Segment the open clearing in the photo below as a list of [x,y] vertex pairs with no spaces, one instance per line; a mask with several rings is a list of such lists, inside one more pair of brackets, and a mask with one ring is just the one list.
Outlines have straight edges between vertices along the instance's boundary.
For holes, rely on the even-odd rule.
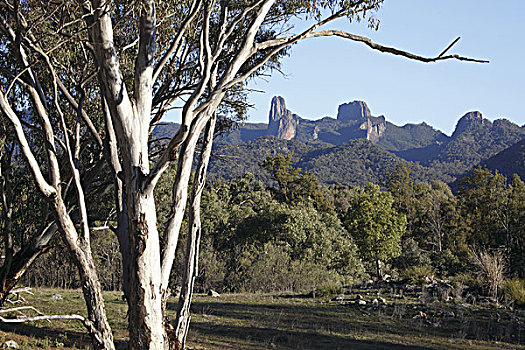
[[[387,305],[372,306],[370,302],[375,297],[358,290],[355,294],[345,295],[343,301],[333,301],[328,298],[306,298],[295,295],[277,294],[273,295],[231,294],[215,298],[196,294],[193,305],[193,314],[188,344],[190,349],[246,349],[479,349],[525,349],[525,310],[500,309],[493,306],[471,306],[448,303],[433,303],[423,304],[413,298],[394,300],[387,298]],[[0,342],[11,339],[16,341],[22,349],[90,349],[90,342],[80,322],[66,321],[52,321],[18,325],[0,325]],[[84,314],[84,303],[81,291],[49,289],[37,289],[34,296],[27,297],[27,302],[47,314]],[[125,348],[127,307],[119,292],[107,292],[105,297],[110,323],[121,348]],[[368,305],[358,306],[353,301],[359,291]],[[168,307],[173,316],[176,300],[172,299]],[[63,299],[57,298],[52,295],[60,295]]]

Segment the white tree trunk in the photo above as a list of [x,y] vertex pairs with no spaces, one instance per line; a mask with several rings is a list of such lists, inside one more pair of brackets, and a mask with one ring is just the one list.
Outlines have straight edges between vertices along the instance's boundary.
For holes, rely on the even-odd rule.
[[211,153],[213,137],[216,117],[212,116],[206,127],[200,161],[195,176],[190,203],[189,224],[189,233],[187,239],[186,254],[183,275],[182,287],[177,310],[177,316],[175,324],[175,333],[176,339],[175,350],[184,349],[190,322],[190,309],[194,284],[196,278],[198,274],[198,265],[201,230],[200,205],[202,192],[204,188],[207,168]]

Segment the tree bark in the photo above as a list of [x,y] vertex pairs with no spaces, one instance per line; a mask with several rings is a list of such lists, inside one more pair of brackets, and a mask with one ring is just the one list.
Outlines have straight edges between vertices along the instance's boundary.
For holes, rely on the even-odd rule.
[[215,116],[212,116],[206,125],[206,129],[204,137],[203,148],[194,181],[190,203],[189,224],[189,233],[187,239],[186,252],[183,276],[182,287],[177,310],[177,318],[175,324],[175,349],[179,350],[185,348],[185,344],[190,322],[190,309],[194,284],[196,278],[198,274],[198,262],[201,231],[200,205],[202,192],[204,188],[207,168],[211,153],[213,137],[215,126]]
[[95,350],[114,350],[113,336],[109,324],[107,320],[101,286],[97,276],[93,258],[91,251],[90,243],[78,235],[73,222],[70,217],[64,204],[60,197],[56,197],[52,200],[57,223],[70,250],[75,259],[82,282],[82,289],[88,313],[88,317],[89,323],[93,325],[89,330]]
[[9,265],[5,264],[2,267],[0,271],[0,277],[2,281],[2,287],[0,291],[0,307],[4,303],[10,292],[15,286],[36,258],[45,251],[49,242],[58,230],[56,224],[51,224],[46,227],[21,250],[12,256],[12,261]]
[[378,278],[378,282],[383,280],[383,275],[382,264],[381,260],[377,259],[376,261],[377,273]]
[[129,288],[131,292],[128,299],[129,313],[130,349],[138,349],[163,350],[168,348],[167,336],[164,326],[164,317],[160,289],[160,253],[159,238],[156,225],[156,214],[153,193],[143,193],[135,187],[128,187],[127,196],[129,223],[130,255],[130,265]]

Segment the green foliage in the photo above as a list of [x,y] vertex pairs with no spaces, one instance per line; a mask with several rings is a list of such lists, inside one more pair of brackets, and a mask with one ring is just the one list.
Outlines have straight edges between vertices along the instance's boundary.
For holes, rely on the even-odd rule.
[[330,269],[323,265],[309,260],[299,260],[293,259],[290,248],[269,242],[259,248],[251,247],[244,250],[240,259],[241,263],[238,275],[235,275],[238,291],[251,292],[274,292],[278,291],[301,292],[306,292],[319,289],[327,288],[327,286],[342,285],[344,278],[335,271]]
[[355,239],[360,251],[362,257],[367,260],[374,262],[379,261],[387,261],[400,255],[401,251],[400,240],[406,229],[406,216],[398,213],[394,206],[394,201],[392,195],[388,192],[381,192],[378,185],[369,184],[354,199],[349,208],[344,222],[346,227]]
[[410,237],[403,236],[401,242],[401,255],[393,260],[393,265],[399,269],[402,270],[406,269],[412,266],[430,266],[432,262],[431,263],[430,257],[427,251],[422,250],[419,246],[417,242],[414,238]]
[[321,191],[318,179],[311,173],[302,173],[301,168],[293,168],[293,152],[286,155],[278,154],[274,156],[268,155],[264,161],[259,165],[270,173],[273,180],[277,182],[279,189],[278,193],[282,196],[282,200],[287,203],[298,203],[306,201],[312,202],[317,209],[326,212],[333,212],[331,205],[326,199]]
[[403,279],[408,279],[411,283],[416,284],[420,284],[425,282],[424,279],[425,276],[434,276],[434,271],[431,266],[425,265],[416,265],[407,268],[401,272],[400,277]]
[[505,296],[507,300],[516,305],[520,307],[525,307],[525,280],[516,278],[510,279],[505,281],[504,286]]
[[[268,173],[259,168],[259,162],[268,155],[293,153],[297,161],[295,165],[316,176],[321,183],[330,185],[363,186],[370,182],[379,183],[383,181],[386,173],[392,172],[404,164],[411,169],[414,181],[425,181],[440,180],[446,182],[451,182],[453,178],[434,169],[425,167],[413,162],[408,162],[369,141],[361,139],[355,140],[336,146],[320,141],[312,141],[305,143],[298,140],[283,140],[268,136],[259,138],[248,142],[239,141],[237,135],[232,143],[224,141],[215,142],[215,153],[222,156],[211,160],[209,171],[210,177],[230,179],[241,177],[247,172],[254,174],[256,178],[266,184],[271,184],[271,179]],[[242,133],[252,133],[262,137],[265,129],[260,124],[258,129],[242,129]]]
[[[301,200],[283,201],[285,197],[282,192],[266,188],[250,174],[231,181],[218,180],[206,188],[203,197],[203,245],[208,250],[200,266],[217,266],[221,271],[225,271],[223,283],[217,280],[213,282],[217,286],[233,290],[257,290],[257,280],[266,281],[258,287],[262,292],[277,289],[302,291],[306,289],[310,290],[332,275],[338,281],[345,280],[349,281],[363,274],[363,266],[357,255],[357,249],[350,234],[344,228],[335,213],[318,208],[315,197],[322,195],[316,180],[312,175],[305,175],[288,168],[286,173],[278,173],[281,183],[289,189],[286,193],[292,198]],[[304,186],[303,178],[308,179],[309,186]],[[204,260],[214,258],[214,264]],[[284,155],[277,159],[287,159]],[[288,159],[283,165],[290,164]],[[205,271],[204,275],[211,275]],[[280,171],[280,166],[275,169]]]

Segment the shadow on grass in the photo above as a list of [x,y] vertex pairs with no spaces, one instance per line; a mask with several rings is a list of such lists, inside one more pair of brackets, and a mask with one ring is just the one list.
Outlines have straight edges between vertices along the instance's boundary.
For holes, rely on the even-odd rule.
[[[12,324],[0,323],[0,330],[40,340],[42,344],[48,343],[50,347],[56,347],[59,343],[64,344],[60,346],[71,348],[78,348],[83,349],[87,347],[91,348],[92,344],[90,336],[86,333],[82,332],[44,327],[40,327],[29,324]],[[117,340],[115,342],[115,348],[118,350],[122,350],[127,349],[127,343],[123,341]],[[49,344],[50,341],[53,342]]]
[[91,340],[87,333],[65,330],[56,329],[45,327],[39,327],[28,324],[10,324],[0,323],[0,330],[34,338],[47,341],[52,340],[63,344],[67,347],[84,347],[91,344]]
[[[242,341],[249,338],[259,344],[270,348],[272,343],[294,349],[305,348],[336,349],[393,348],[411,348],[406,345],[395,344],[390,342],[409,343],[417,343],[436,337],[453,340],[471,339],[485,341],[502,341],[521,344],[525,340],[519,329],[519,324],[510,320],[504,322],[496,321],[491,311],[483,313],[465,312],[461,317],[447,318],[430,316],[424,319],[413,319],[421,311],[402,305],[390,305],[384,308],[364,308],[351,304],[302,305],[299,303],[289,304],[265,302],[257,304],[216,300],[212,301],[195,301],[192,306],[193,315],[213,316],[217,318],[206,322],[193,318],[191,329],[199,333],[232,338]],[[441,310],[442,306],[418,306],[430,315]],[[379,339],[380,341],[362,341],[358,339]]]
[[195,321],[191,323],[191,330],[192,338],[223,339],[231,345],[230,349],[242,350],[245,349],[332,349],[330,350],[355,349],[432,349],[424,347],[396,344],[388,342],[351,339],[341,336],[326,334],[310,333],[299,331],[282,330],[265,327],[254,327],[219,325],[206,322],[197,322]]

